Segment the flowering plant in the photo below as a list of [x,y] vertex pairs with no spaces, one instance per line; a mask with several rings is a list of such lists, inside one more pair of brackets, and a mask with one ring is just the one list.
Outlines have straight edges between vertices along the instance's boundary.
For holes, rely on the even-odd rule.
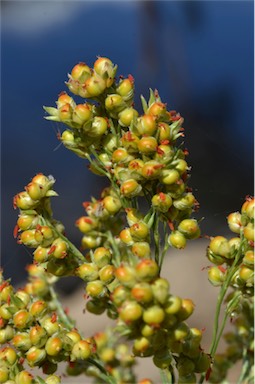
[[[70,92],[85,100],[79,104],[65,92],[60,93],[55,107],[43,107],[48,115],[46,119],[63,123],[67,127],[59,138],[65,147],[87,161],[92,172],[109,180],[109,186],[102,191],[99,197],[83,203],[85,214],[75,222],[82,235],[80,250],[66,237],[63,224],[54,219],[50,201],[58,194],[54,191],[55,178],[41,174],[34,176],[25,189],[14,197],[14,208],[21,210],[13,233],[18,242],[34,249],[33,255],[34,261],[28,268],[29,280],[23,289],[16,290],[1,274],[0,297],[0,342],[3,347],[0,351],[0,383],[17,384],[58,384],[61,380],[57,370],[60,362],[66,362],[66,373],[71,376],[84,374],[94,378],[95,383],[137,383],[133,368],[137,358],[151,357],[154,365],[161,370],[162,383],[202,383],[206,380],[218,384],[225,380],[229,368],[239,360],[243,361],[238,383],[251,383],[253,379],[253,322],[254,198],[247,197],[239,212],[232,213],[227,217],[229,228],[236,235],[229,240],[222,236],[211,237],[206,256],[213,265],[208,270],[208,281],[220,288],[215,315],[212,344],[208,353],[202,347],[202,330],[189,326],[187,321],[194,311],[194,302],[172,294],[167,280],[161,276],[165,256],[171,247],[183,249],[188,241],[201,237],[199,223],[193,216],[199,205],[189,185],[190,168],[186,162],[187,150],[183,149],[183,118],[175,111],[169,111],[156,90],[150,90],[149,101],[141,97],[143,111],[141,115],[134,107],[134,80],[132,76],[116,78],[117,68],[109,58],[99,57],[91,68],[83,62],[74,66],[66,84]],[[64,311],[54,287],[55,282],[65,276],[75,276],[83,281],[86,294],[86,310],[96,315],[106,312],[114,322],[114,327],[86,338],[75,325],[75,321]],[[216,353],[228,317],[233,321],[234,330],[224,335],[228,345],[225,354]],[[42,368],[42,376],[36,376],[32,372],[34,367]],[[151,379],[142,379],[138,384],[151,384]]]

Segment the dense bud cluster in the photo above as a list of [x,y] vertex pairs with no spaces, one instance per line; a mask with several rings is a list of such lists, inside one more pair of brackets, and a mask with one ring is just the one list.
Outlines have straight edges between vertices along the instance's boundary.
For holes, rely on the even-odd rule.
[[[46,119],[63,123],[67,127],[59,137],[64,146],[89,162],[89,169],[94,173],[108,178],[110,186],[104,189],[99,197],[83,203],[85,214],[74,223],[82,234],[80,251],[66,237],[61,223],[53,219],[49,198],[58,194],[52,189],[55,181],[52,176],[36,175],[24,190],[14,197],[14,207],[21,211],[13,234],[20,244],[33,248],[34,263],[28,266],[29,281],[23,289],[17,291],[1,277],[0,294],[0,344],[5,346],[0,350],[0,383],[17,384],[58,384],[61,378],[55,374],[60,362],[67,362],[67,374],[74,376],[82,374],[94,377],[96,383],[124,384],[137,381],[133,372],[135,357],[151,357],[154,363],[168,378],[163,382],[196,383],[201,373],[200,384],[206,375],[208,379],[213,363],[215,367],[211,377],[213,382],[225,377],[225,368],[213,347],[209,355],[201,347],[202,331],[185,323],[194,311],[194,302],[171,294],[168,281],[160,276],[164,258],[169,248],[184,249],[188,240],[200,237],[199,223],[192,216],[199,206],[188,184],[190,168],[186,160],[188,153],[181,141],[184,136],[183,119],[176,111],[168,110],[166,104],[162,102],[157,90],[150,92],[148,103],[141,95],[143,111],[140,116],[134,105],[134,78],[130,75],[116,79],[117,68],[109,58],[99,57],[91,68],[82,61],[73,67],[66,84],[70,92],[84,100],[78,103],[65,92],[60,93],[55,107],[43,107],[48,114]],[[229,240],[221,236],[212,238],[207,255],[214,266],[209,269],[209,279],[213,285],[221,285],[224,289],[221,303],[230,284],[237,291],[227,297],[227,313],[233,317],[243,309],[246,313],[236,319],[237,332],[228,339],[229,347],[226,355],[233,364],[241,356],[234,349],[244,344],[247,351],[251,350],[249,303],[253,291],[254,199],[247,198],[240,213],[236,212],[228,216],[229,227],[237,236]],[[54,281],[63,276],[76,276],[84,281],[86,310],[98,315],[106,311],[108,317],[116,320],[116,327],[87,338],[83,336],[63,309],[53,288]],[[47,377],[43,379],[33,376],[30,370],[39,366]],[[142,379],[137,384],[152,384],[151,379]],[[122,336],[129,340],[131,351]],[[214,345],[218,343],[215,335]]]
[[207,257],[215,266],[211,267],[208,272],[209,281],[216,286],[222,285],[228,276],[228,273],[233,264],[237,266],[231,278],[231,284],[233,288],[241,292],[245,296],[252,296],[254,289],[254,198],[248,197],[242,206],[241,212],[235,212],[228,215],[227,219],[230,230],[237,235],[229,240],[222,236],[217,236],[211,239],[207,252]]
[[[4,346],[0,349],[0,382],[5,383],[28,384],[26,383],[37,384],[54,384],[60,383],[60,377],[52,375],[57,369],[59,361],[69,361],[86,360],[95,355],[96,350],[92,339],[83,339],[77,330],[74,329],[72,324],[67,315],[57,314],[58,309],[52,293],[49,288],[50,278],[49,275],[45,285],[46,292],[41,290],[41,284],[37,285],[39,278],[46,280],[47,276],[43,268],[33,265],[29,269],[30,281],[24,288],[16,291],[7,280],[5,282],[1,276],[0,295],[0,317],[1,321],[0,338],[0,344]],[[33,376],[23,365],[24,359],[30,368],[37,367],[41,367],[44,373],[49,375],[44,381],[40,381],[40,379]]]
[[[212,383],[218,383],[224,381],[230,368],[239,360],[244,360],[243,370],[241,374],[239,382],[245,382],[249,383],[253,381],[254,349],[254,198],[248,196],[241,208],[241,212],[235,212],[228,215],[227,219],[230,230],[237,235],[230,239],[221,236],[217,236],[211,239],[207,252],[208,259],[215,265],[209,268],[208,273],[208,278],[212,285],[221,287],[220,299],[223,300],[229,286],[233,291],[227,295],[225,299],[226,304],[225,319],[229,316],[235,328],[235,330],[224,335],[225,340],[228,345],[225,352],[214,356],[213,361],[212,372],[209,376]],[[218,341],[216,340],[211,350],[215,354]]]

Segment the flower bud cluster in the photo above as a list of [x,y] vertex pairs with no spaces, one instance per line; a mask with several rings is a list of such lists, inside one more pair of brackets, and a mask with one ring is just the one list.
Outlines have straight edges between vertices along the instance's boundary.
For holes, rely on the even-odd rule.
[[[66,147],[77,153],[80,157],[87,157],[91,163],[90,169],[97,174],[107,176],[116,189],[117,195],[121,197],[125,207],[129,207],[131,200],[139,196],[145,196],[162,221],[168,222],[173,233],[169,240],[170,245],[177,248],[185,248],[186,240],[198,237],[200,233],[196,222],[185,223],[179,227],[182,221],[190,218],[192,211],[196,209],[198,204],[187,183],[189,168],[185,158],[188,151],[182,150],[176,139],[184,136],[182,125],[183,119],[174,111],[168,111],[166,105],[161,100],[157,91],[150,91],[150,96],[148,104],[142,96],[143,113],[140,117],[133,105],[134,95],[134,79],[130,75],[126,78],[121,77],[118,83],[114,78],[117,69],[108,58],[100,57],[94,64],[93,68],[89,68],[85,63],[79,63],[73,68],[67,84],[71,92],[84,98],[94,99],[98,105],[88,103],[76,105],[74,99],[65,93],[60,94],[57,104],[57,108],[45,107],[49,115],[47,119],[61,121],[72,129],[63,132],[61,139]],[[96,129],[94,122],[96,118],[98,122]]]
[[[45,374],[53,374],[57,369],[59,361],[75,361],[86,360],[94,355],[96,351],[94,342],[92,338],[84,339],[77,330],[66,326],[65,322],[54,310],[55,304],[49,293],[45,299],[40,298],[41,292],[30,292],[29,283],[25,288],[16,291],[8,281],[2,280],[0,288],[0,345],[4,345],[8,343],[8,346],[0,349],[0,382],[6,382],[13,379],[17,384],[22,384],[31,383],[36,384],[37,382],[29,372],[24,370],[22,363],[18,364],[18,360],[23,359],[31,368],[40,366]],[[42,274],[41,268],[31,265],[30,277],[34,277]],[[60,383],[55,376],[49,376],[47,383]],[[5,378],[1,381],[1,377]]]
[[[224,334],[224,338],[227,346],[224,352],[216,354],[214,358],[214,362],[211,374],[209,380],[212,383],[217,383],[222,382],[226,379],[228,372],[237,362],[242,360],[245,355],[245,357],[247,366],[252,367],[254,358],[254,323],[253,319],[254,315],[254,299],[250,297],[245,299],[242,304],[242,311],[240,312],[232,323],[234,329]],[[248,377],[245,382],[252,382],[253,378],[252,379],[253,374],[252,369],[247,369]]]
[[69,244],[63,235],[64,229],[62,224],[52,219],[52,213],[50,205],[50,196],[57,196],[56,192],[51,189],[55,181],[51,175],[47,177],[42,174],[37,174],[25,188],[25,191],[18,193],[14,198],[14,207],[20,208],[20,214],[14,230],[14,236],[18,238],[18,243],[23,244],[28,247],[35,248],[33,255],[36,263],[41,264],[51,273],[56,276],[61,276],[70,274],[74,269],[77,263],[74,259],[72,252],[69,248]]
[[115,274],[120,283],[113,291],[111,295],[111,299],[114,305],[118,308],[119,318],[118,326],[120,330],[129,332],[129,337],[134,340],[133,347],[133,352],[135,356],[144,357],[152,356],[154,364],[158,367],[162,369],[168,368],[176,362],[178,366],[179,374],[183,379],[192,374],[195,383],[195,373],[206,371],[210,365],[210,357],[204,353],[200,345],[202,336],[202,332],[195,328],[189,328],[185,321],[190,317],[194,309],[194,303],[190,300],[171,295],[169,291],[169,284],[167,280],[158,276],[158,267],[155,261],[148,258],[139,260],[137,264],[133,267],[126,263],[116,269]]
[[217,236],[211,239],[207,252],[208,259],[215,265],[210,268],[208,272],[208,276],[209,280],[213,285],[218,286],[223,284],[233,263],[237,265],[236,270],[231,280],[231,285],[236,289],[246,295],[253,295],[254,279],[254,198],[248,197],[242,206],[241,212],[235,212],[228,215],[227,219],[230,230],[236,234],[236,237],[234,237],[229,240],[222,236]]
[[[97,354],[99,358],[101,363],[107,372],[114,378],[117,383],[135,383],[136,381],[135,376],[132,369],[135,363],[135,360],[131,353],[129,345],[127,343],[123,343],[115,331],[111,329],[109,329],[103,332],[99,332],[94,335],[94,339],[96,344]],[[90,367],[90,372],[87,371],[87,373],[97,377],[101,373],[97,370],[93,369],[93,372]]]

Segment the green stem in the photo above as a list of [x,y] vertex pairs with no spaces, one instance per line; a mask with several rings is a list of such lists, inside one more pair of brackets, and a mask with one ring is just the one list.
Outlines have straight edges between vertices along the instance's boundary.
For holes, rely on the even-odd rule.
[[56,227],[54,226],[49,218],[47,218],[48,215],[44,213],[43,212],[43,217],[46,224],[48,226],[54,231],[56,235],[66,242],[68,245],[69,249],[75,258],[84,263],[86,260],[83,254],[74,246],[72,242],[56,229]]
[[59,315],[61,321],[66,327],[66,328],[70,330],[74,328],[74,323],[68,316],[65,312],[60,301],[59,300],[57,293],[55,291],[54,287],[51,285],[49,288],[52,300],[54,303],[56,307],[58,315]]
[[160,250],[159,227],[159,219],[157,214],[156,213],[155,217],[152,228],[153,228],[153,233],[155,248],[155,260],[159,266],[159,256]]
[[[212,341],[210,349],[210,354],[213,359],[216,352],[220,339],[225,327],[226,321],[229,315],[229,310],[228,312],[227,308],[219,332],[219,319],[221,311],[221,307],[232,279],[235,273],[238,268],[238,264],[240,257],[242,254],[242,244],[241,244],[237,253],[234,261],[227,274],[227,276],[222,286],[219,294],[217,299],[216,310],[214,319],[213,334]],[[199,384],[203,384],[205,377],[206,373],[203,373],[200,378]]]
[[252,369],[249,358],[247,349],[245,348],[243,352],[243,361],[242,368],[237,384],[242,384],[246,383],[253,382],[253,378]]

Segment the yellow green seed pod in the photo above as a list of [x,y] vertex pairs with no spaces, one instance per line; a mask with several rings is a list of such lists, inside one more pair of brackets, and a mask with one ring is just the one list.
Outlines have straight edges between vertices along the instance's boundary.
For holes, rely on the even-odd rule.
[[160,180],[163,184],[170,185],[174,184],[179,180],[180,176],[178,171],[174,169],[164,169],[163,171],[162,169]]
[[129,78],[121,79],[116,89],[116,91],[125,101],[129,102],[133,100],[134,92],[134,78],[130,75],[127,77]]
[[200,235],[200,229],[197,220],[193,219],[186,219],[182,220],[178,227],[178,231],[179,231],[188,239],[195,239],[199,237]]
[[122,305],[124,306],[120,307],[119,312],[120,319],[127,323],[129,323],[133,322],[137,320],[142,317],[143,312],[142,307],[135,301],[127,301]]
[[121,184],[120,191],[122,195],[129,198],[134,197],[139,195],[142,189],[142,186],[134,179],[128,179]]
[[176,231],[171,232],[171,233],[168,238],[168,243],[173,247],[179,249],[184,249],[187,241],[185,237],[181,232],[176,230]]
[[125,127],[129,127],[132,123],[138,116],[138,112],[132,107],[128,107],[121,111],[118,115],[118,121],[121,126]]
[[165,317],[165,313],[163,309],[161,307],[157,305],[154,305],[144,310],[143,315],[143,320],[146,324],[153,325],[157,325],[163,322],[163,321]]
[[162,192],[159,193],[153,196],[151,201],[154,208],[160,212],[166,213],[168,211],[172,204],[172,200],[171,196]]
[[56,336],[51,336],[47,341],[45,347],[45,349],[46,353],[50,356],[57,356],[61,351],[63,347],[63,343],[60,337]]
[[107,88],[108,88],[113,84],[115,75],[117,70],[117,66],[114,66],[114,65],[111,60],[105,57],[100,57],[95,61],[94,66],[94,71],[101,77],[105,80]]
[[153,154],[157,151],[158,143],[156,139],[152,136],[145,136],[141,138],[138,143],[138,149],[141,154],[148,155]]
[[93,263],[82,263],[76,270],[76,275],[83,279],[85,281],[93,281],[97,279],[99,275],[98,272],[98,267]]

